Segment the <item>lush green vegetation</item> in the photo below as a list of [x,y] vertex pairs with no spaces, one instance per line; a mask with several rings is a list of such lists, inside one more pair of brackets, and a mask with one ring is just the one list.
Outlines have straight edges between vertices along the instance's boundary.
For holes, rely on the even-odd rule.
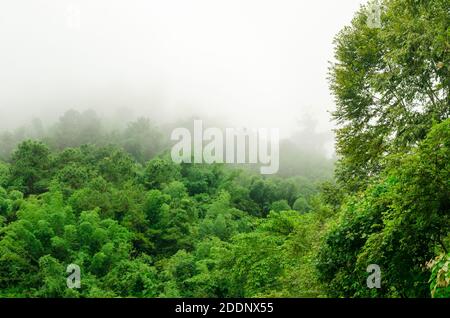
[[[222,165],[174,164],[168,155],[169,147],[164,129],[157,129],[147,119],[139,119],[123,129],[105,129],[94,113],[72,111],[65,114],[56,125],[47,129],[36,120],[26,129],[0,136],[0,296],[5,297],[450,297],[450,94],[450,17],[448,0],[386,0],[382,28],[368,28],[366,10],[359,11],[351,24],[336,37],[336,62],[331,69],[331,86],[336,96],[337,148],[339,158],[334,179],[327,174],[328,161],[316,153],[302,156],[292,148],[282,176],[266,177],[246,168]],[[73,263],[81,266],[81,289],[69,289],[66,285],[66,266]],[[382,278],[381,288],[367,288],[368,264],[380,265]],[[294,167],[309,161],[308,173]]]
[[[176,165],[163,154],[142,165],[138,163],[125,151],[113,146],[102,147],[89,145],[52,152],[40,141],[23,141],[12,155],[10,163],[2,163],[1,199],[0,284],[2,296],[229,296],[294,295],[315,295],[316,284],[309,276],[312,269],[312,254],[324,222],[332,212],[331,208],[320,202],[317,185],[302,177],[286,178],[264,178],[252,172],[216,165]],[[65,268],[70,263],[78,264],[83,270],[82,289],[72,290],[65,286]]]

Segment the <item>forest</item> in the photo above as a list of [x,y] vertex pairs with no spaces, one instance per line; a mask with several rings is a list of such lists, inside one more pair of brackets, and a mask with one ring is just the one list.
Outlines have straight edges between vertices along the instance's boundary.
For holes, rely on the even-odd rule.
[[[67,110],[53,125],[44,124],[38,119],[23,127],[0,133],[0,297],[60,297],[79,298],[102,297],[305,297],[450,298],[450,0],[387,0],[383,11],[381,28],[367,27],[367,10],[361,8],[348,26],[335,37],[335,61],[330,65],[329,79],[336,105],[332,118],[336,124],[336,161],[315,150],[307,150],[295,144],[295,138],[307,138],[307,131],[281,143],[280,172],[276,175],[261,175],[255,167],[244,165],[174,163],[170,156],[170,130],[181,125],[158,125],[148,118],[139,118],[116,128],[92,111]],[[76,263],[81,269],[81,288],[68,288],[66,267]],[[375,263],[381,270],[381,288],[367,288],[368,267]]]

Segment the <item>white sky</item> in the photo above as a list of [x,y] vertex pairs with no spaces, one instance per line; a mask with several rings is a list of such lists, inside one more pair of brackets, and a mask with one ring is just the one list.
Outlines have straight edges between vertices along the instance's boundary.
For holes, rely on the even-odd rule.
[[349,22],[363,0],[316,0],[312,1],[274,0],[131,0],[127,1],[107,0],[15,0],[0,2],[0,124],[5,128],[33,116],[41,117],[51,115],[57,118],[68,108],[95,109],[101,114],[115,112],[117,108],[133,109],[134,114],[151,113],[167,120],[174,120],[197,114],[207,117],[229,118],[235,126],[280,127],[282,134],[297,126],[297,121],[307,114],[317,118],[321,131],[332,128],[327,110],[333,109],[333,99],[328,91],[327,68],[333,54],[332,40],[336,33]]

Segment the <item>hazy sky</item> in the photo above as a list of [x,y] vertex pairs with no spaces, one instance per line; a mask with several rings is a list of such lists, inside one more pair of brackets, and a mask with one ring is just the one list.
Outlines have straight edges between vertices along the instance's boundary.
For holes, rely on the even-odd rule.
[[336,33],[349,22],[363,0],[172,0],[147,1],[135,0],[124,1],[110,0],[16,0],[0,2],[0,124],[5,128],[33,116],[58,118],[67,108],[94,109],[100,114],[119,114],[124,117],[131,115],[150,114],[166,120],[174,120],[196,114],[206,117],[228,118],[235,126],[280,127],[282,134],[296,126],[298,121],[308,114],[317,119],[322,130],[331,128],[327,111],[333,108],[333,101],[328,89],[327,74],[328,62],[333,56],[332,40]]

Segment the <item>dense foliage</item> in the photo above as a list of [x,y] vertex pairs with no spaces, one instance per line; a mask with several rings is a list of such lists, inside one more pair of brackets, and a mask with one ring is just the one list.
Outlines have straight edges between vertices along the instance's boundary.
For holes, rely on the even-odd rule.
[[[318,267],[321,279],[329,283],[338,296],[386,296],[423,297],[429,294],[428,282],[431,274],[424,268],[428,260],[432,259],[437,251],[447,252],[450,240],[450,119],[441,124],[435,126],[423,142],[408,155],[392,158],[392,165],[364,191],[348,198],[340,211],[339,220],[327,234],[320,250]],[[366,288],[364,269],[370,264],[377,264],[383,268],[383,281],[386,286],[378,290],[370,290]]]
[[[338,123],[337,136],[337,151],[340,156],[336,171],[337,182],[346,194],[338,214],[325,235],[319,249],[316,267],[321,281],[329,285],[328,295],[351,297],[426,297],[430,295],[437,297],[448,296],[450,277],[446,266],[450,234],[450,80],[450,3],[446,0],[383,0],[380,26],[373,28],[367,22],[371,13],[364,8],[359,11],[350,26],[345,28],[336,38],[336,60],[331,69],[331,87],[336,97],[337,109],[333,116]],[[381,267],[383,285],[378,289],[367,289],[365,270],[371,263]],[[438,259],[428,263],[437,255]]]
[[[337,150],[336,183],[328,172],[329,162],[319,151],[299,151],[298,144],[286,141],[281,149],[281,176],[261,176],[251,167],[173,163],[168,154],[170,147],[167,131],[155,127],[149,120],[141,118],[120,129],[105,127],[94,112],[69,111],[48,129],[37,119],[28,127],[0,134],[0,297],[450,297],[450,105],[449,96],[450,6],[448,0],[386,0],[384,4],[381,28],[368,28],[367,9],[361,8],[353,22],[336,37],[336,60],[330,71],[331,86],[336,96]],[[81,267],[81,288],[66,288],[67,267],[70,263]],[[367,267],[372,264],[378,265],[381,271],[381,288],[369,288]]]
[[[88,145],[51,152],[43,142],[25,141],[14,152],[9,164],[2,163],[2,186],[0,190],[0,289],[3,296],[73,297],[122,296],[198,296],[316,295],[319,291],[310,277],[313,247],[318,243],[318,235],[331,209],[319,203],[317,185],[303,178],[264,178],[253,173],[217,165],[177,165],[164,155],[152,159],[143,166],[132,159],[128,153],[114,146],[101,147]],[[66,266],[72,263],[82,268],[82,288],[78,290],[66,288]],[[315,215],[308,212],[315,208]],[[296,271],[300,267],[306,271]]]
[[337,109],[334,113],[334,118],[340,126],[337,132],[337,151],[341,155],[336,176],[342,185],[352,191],[360,189],[366,185],[372,176],[381,172],[386,166],[385,158],[390,154],[408,151],[424,138],[433,124],[450,117],[450,39],[450,5],[448,0],[386,0],[381,11],[381,27],[372,29],[368,23],[368,11],[364,9],[357,13],[351,25],[343,29],[335,41],[337,62],[333,64],[331,72],[331,86],[336,98]]

